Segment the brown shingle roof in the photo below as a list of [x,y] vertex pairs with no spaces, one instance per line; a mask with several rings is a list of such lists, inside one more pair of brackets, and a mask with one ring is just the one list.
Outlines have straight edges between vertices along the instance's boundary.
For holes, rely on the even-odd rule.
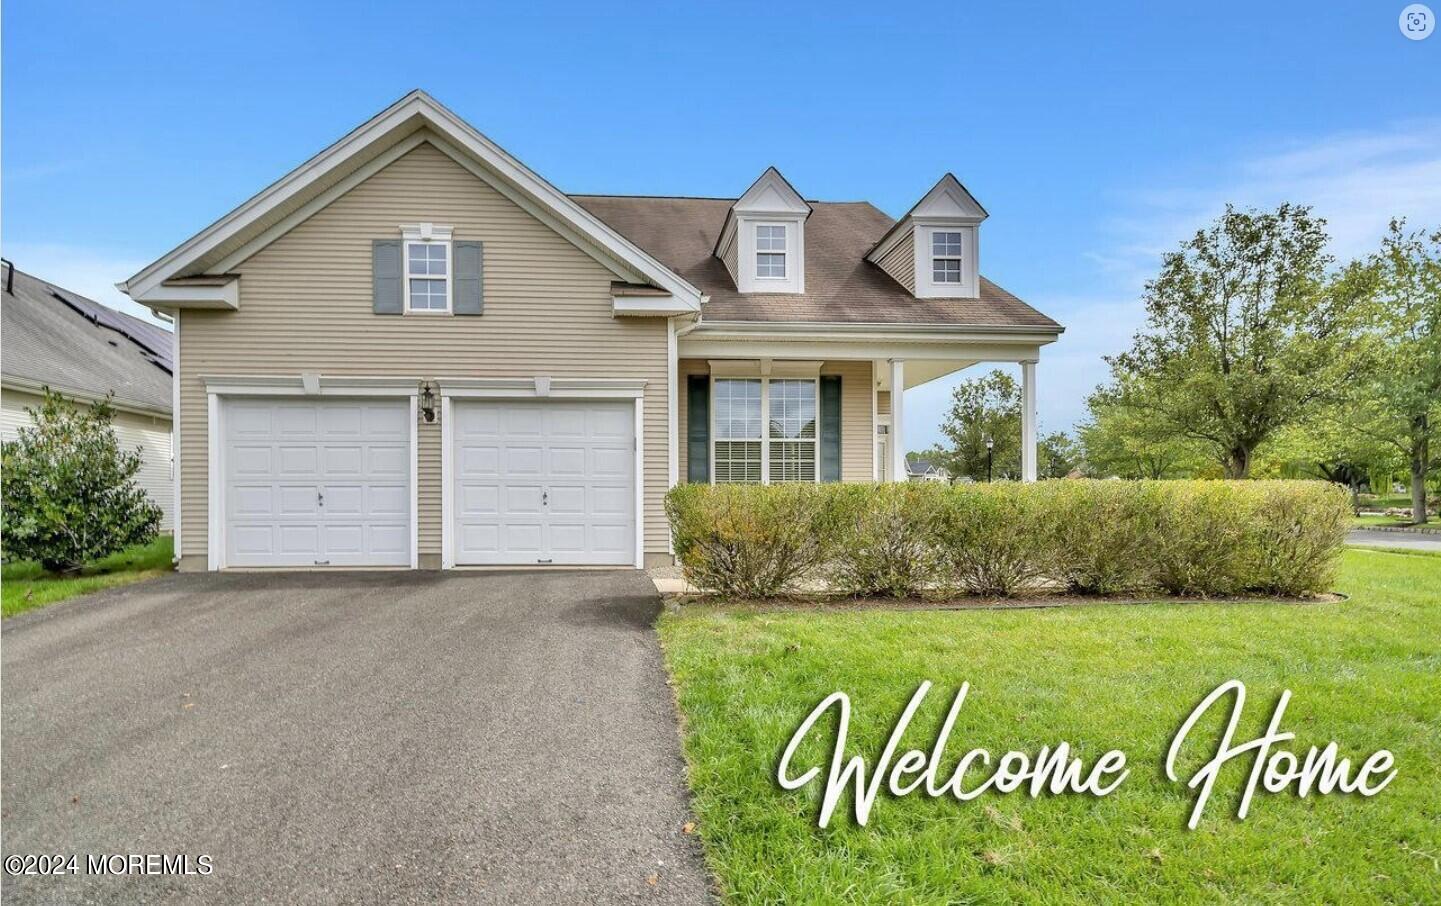
[[1057,329],[1059,324],[982,276],[978,299],[917,299],[878,266],[864,257],[895,221],[867,202],[810,202],[815,210],[806,222],[806,292],[802,294],[740,294],[724,265],[712,252],[733,199],[576,195],[571,198],[711,297],[702,314],[707,321],[762,321],[924,324]]

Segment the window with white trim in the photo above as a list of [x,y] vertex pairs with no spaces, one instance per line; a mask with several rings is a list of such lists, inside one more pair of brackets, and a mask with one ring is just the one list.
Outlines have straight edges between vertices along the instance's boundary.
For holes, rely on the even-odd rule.
[[786,279],[787,270],[787,227],[783,225],[756,225],[756,277],[761,278]]
[[817,381],[802,379],[769,380],[769,482],[816,481],[817,455]]
[[959,284],[964,282],[962,264],[963,233],[958,231],[938,231],[931,233],[932,253],[932,278],[934,283],[952,283]]
[[451,285],[451,242],[436,240],[405,240],[406,277],[405,292],[405,307],[407,312],[446,313],[450,311]]
[[758,379],[717,379],[713,382],[714,456],[714,474],[716,483],[761,483],[763,476],[761,460],[763,441],[762,406],[762,381]]
[[816,482],[818,478],[818,379],[715,378],[713,382],[712,404],[714,482],[719,483],[757,483]]

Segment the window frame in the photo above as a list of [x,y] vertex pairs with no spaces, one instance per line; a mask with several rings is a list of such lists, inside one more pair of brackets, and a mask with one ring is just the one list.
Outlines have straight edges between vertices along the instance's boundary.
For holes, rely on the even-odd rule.
[[[406,236],[402,244],[403,308],[406,315],[451,315],[453,310],[453,296],[454,282],[452,241],[448,238],[423,238]],[[411,304],[411,279],[437,280],[441,278],[431,275],[411,275],[409,268],[411,248],[415,246],[438,246],[444,247],[445,257],[445,309],[413,308]]]
[[[791,246],[789,224],[782,222],[755,222],[752,240],[755,258],[753,262],[752,275],[754,280],[783,282],[790,281],[790,252]],[[770,249],[762,250],[759,245],[761,240],[760,232],[761,228],[779,228],[781,232],[781,239],[784,245],[781,251]],[[760,275],[760,263],[759,259],[761,255],[780,255],[782,272],[778,275]],[[769,241],[774,237],[767,237]]]
[[[966,283],[964,259],[964,249],[966,242],[965,231],[938,227],[928,233],[930,266],[930,281],[933,286],[952,286],[963,287]],[[936,254],[935,249],[937,236],[955,236],[960,250],[955,254]],[[955,279],[937,279],[936,263],[943,261],[956,261]],[[949,270],[942,272],[949,275]],[[946,245],[951,245],[948,239]]]
[[[814,451],[814,478],[810,480],[778,481],[773,483],[821,483],[821,457],[822,417],[820,395],[820,374],[813,377],[788,377],[717,375],[711,373],[710,378],[709,433],[710,484],[742,484],[747,482],[719,481],[716,455],[717,429],[716,382],[721,381],[754,381],[760,383],[761,434],[759,438],[725,438],[724,442],[760,442],[761,485],[771,485],[771,444],[792,443],[810,444]],[[814,438],[771,437],[770,386],[773,381],[798,381],[810,383],[812,387],[815,418]]]

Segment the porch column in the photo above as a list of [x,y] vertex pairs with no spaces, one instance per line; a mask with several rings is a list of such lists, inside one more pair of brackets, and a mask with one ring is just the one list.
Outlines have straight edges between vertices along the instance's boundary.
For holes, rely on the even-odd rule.
[[890,455],[890,477],[893,482],[907,482],[906,463],[906,452],[904,444],[904,389],[905,385],[904,360],[892,359],[890,363],[891,369],[891,422],[887,448]]
[[1022,379],[1022,422],[1021,431],[1022,477],[1024,481],[1032,482],[1037,480],[1037,422],[1035,361],[1022,361],[1021,365]]

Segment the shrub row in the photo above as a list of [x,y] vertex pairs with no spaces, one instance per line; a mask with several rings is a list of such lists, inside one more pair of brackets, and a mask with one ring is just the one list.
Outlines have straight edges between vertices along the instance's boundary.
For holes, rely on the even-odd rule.
[[681,485],[670,491],[666,502],[676,554],[690,584],[731,597],[760,598],[795,593],[822,581],[835,592],[859,596],[979,595],[1009,596],[1051,591],[1096,595],[1158,592],[1210,596],[1256,593],[1301,596],[1329,589],[1351,515],[1346,491],[1333,484],[1299,481],[1066,481],[972,484]]

